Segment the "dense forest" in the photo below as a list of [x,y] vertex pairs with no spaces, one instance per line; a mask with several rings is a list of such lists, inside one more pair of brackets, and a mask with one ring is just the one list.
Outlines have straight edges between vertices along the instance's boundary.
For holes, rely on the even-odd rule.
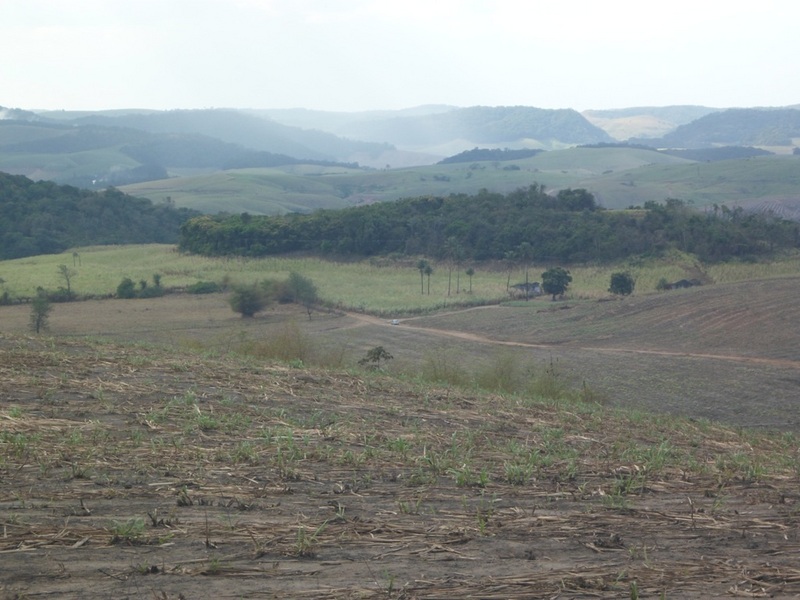
[[504,195],[483,190],[477,194],[416,198],[333,211],[318,211],[311,214],[260,217],[246,215],[192,218],[181,227],[180,249],[198,254],[261,256],[299,251],[333,255],[365,256],[395,254],[457,260],[501,260],[511,256],[568,263],[615,260],[633,255],[656,254],[674,248],[697,255],[704,260],[722,260],[733,257],[750,257],[800,245],[800,224],[723,207],[704,213],[691,210],[684,202],[672,199],[663,204],[649,203],[637,210],[611,211],[600,209],[591,194],[582,189],[568,189],[551,196],[538,184]]
[[96,192],[46,181],[35,182],[27,177],[0,173],[0,259],[10,259],[41,254],[57,253],[76,246],[104,244],[153,243],[177,243],[180,225],[200,213],[186,209],[178,209],[168,204],[154,205],[150,200],[132,197],[112,188],[102,192]]

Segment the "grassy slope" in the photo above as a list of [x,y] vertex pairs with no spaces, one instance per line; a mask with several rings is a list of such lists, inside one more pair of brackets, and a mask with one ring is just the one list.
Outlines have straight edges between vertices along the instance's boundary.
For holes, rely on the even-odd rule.
[[[125,186],[121,190],[159,201],[169,196],[178,204],[212,213],[221,211],[269,214],[326,207],[334,208],[368,202],[429,195],[448,195],[452,193],[474,193],[483,188],[500,192],[507,192],[537,182],[549,188],[584,187],[595,193],[601,204],[608,208],[621,208],[674,197],[702,206],[718,203],[733,204],[779,196],[793,195],[800,184],[796,157],[780,156],[708,163],[698,163],[645,150],[626,148],[575,148],[544,153],[530,159],[499,163],[450,164],[381,171],[364,171],[341,169],[296,168],[239,170]],[[504,170],[513,164],[520,170]]]
[[[314,258],[288,258],[240,259],[210,258],[178,253],[173,245],[98,246],[76,249],[80,256],[80,265],[73,256],[73,248],[59,255],[44,255],[0,262],[0,276],[4,281],[2,287],[13,296],[32,296],[38,286],[53,290],[65,284],[57,271],[62,263],[77,272],[71,283],[76,294],[101,296],[113,294],[123,277],[129,277],[135,281],[152,279],[154,273],[160,273],[165,287],[182,287],[202,280],[248,282],[268,278],[285,278],[290,271],[298,271],[311,278],[319,287],[322,298],[332,305],[384,314],[416,312],[458,304],[478,304],[507,299],[508,272],[501,266],[490,264],[473,265],[476,272],[472,280],[472,294],[457,293],[457,277],[462,290],[469,288],[469,280],[464,273],[452,272],[451,297],[447,296],[448,270],[446,265],[435,263],[429,293],[421,294],[420,275],[414,259],[403,262],[373,260],[345,263],[334,263]],[[732,282],[789,275],[797,272],[796,258],[791,257],[771,263],[706,266],[677,252],[661,261],[646,261],[631,265],[575,266],[571,268],[573,279],[571,294],[583,299],[606,298],[611,272],[630,268],[636,277],[639,293],[652,292],[662,276],[670,281],[698,277],[720,282]],[[529,278],[536,281],[546,265],[531,265]],[[511,273],[511,283],[524,281],[524,271],[517,269]]]
[[28,124],[22,126],[14,124],[0,126],[2,141],[0,148],[0,171],[22,174],[34,180],[56,180],[63,181],[75,178],[87,179],[117,168],[130,168],[138,166],[138,162],[119,151],[119,146],[110,145],[106,147],[76,152],[46,153],[6,152],[2,151],[2,146],[48,139],[53,140],[63,136],[69,136],[73,131],[69,128],[53,127],[44,125]]
[[[160,201],[169,196],[179,205],[214,213],[219,211],[238,212],[246,211],[255,214],[274,214],[295,210],[338,207],[368,202],[429,195],[448,195],[452,193],[474,193],[483,188],[500,192],[507,192],[536,182],[551,188],[573,187],[610,171],[627,170],[657,163],[675,164],[687,161],[649,151],[636,149],[574,149],[545,153],[529,159],[499,163],[463,163],[378,171],[364,171],[339,168],[291,167],[272,169],[244,169],[124,186],[119,188],[128,193]],[[518,166],[520,170],[505,170],[510,165]]]
[[[180,286],[203,280],[250,281],[285,277],[294,269],[315,281],[323,299],[334,307],[370,311],[382,317],[371,322],[312,320],[309,331],[316,343],[353,363],[369,349],[381,344],[397,357],[390,368],[409,373],[435,366],[468,381],[481,369],[496,370],[510,351],[516,359],[514,378],[555,360],[569,381],[586,383],[609,401],[627,406],[770,426],[800,422],[796,414],[796,368],[763,360],[798,361],[796,331],[800,293],[797,256],[770,264],[704,265],[678,254],[661,261],[630,265],[637,279],[637,294],[622,301],[602,302],[613,267],[573,267],[574,280],[567,302],[554,303],[545,298],[472,312],[408,320],[413,313],[505,299],[506,272],[477,264],[472,293],[447,296],[447,270],[436,264],[429,295],[420,294],[420,276],[413,264],[369,262],[339,264],[313,259],[226,260],[180,255],[170,245],[79,248],[82,265],[73,266],[71,253],[1,262],[0,274],[12,296],[30,294],[38,284],[51,290],[63,284],[58,275],[58,264],[66,264],[77,272],[71,283],[77,294],[112,294],[122,277],[151,280],[153,273],[160,273],[165,287]],[[281,332],[232,331],[240,321],[220,298],[220,326],[213,325],[209,314],[173,333],[171,318],[147,334],[154,341],[176,343],[193,330],[211,352],[250,340],[270,340]],[[672,281],[686,277],[700,277],[711,284],[695,289],[658,294],[653,291],[660,276]],[[20,312],[17,331],[27,331],[28,307],[6,307]],[[148,311],[145,301],[117,301],[113,305]],[[521,350],[488,342],[485,338],[528,345]],[[59,316],[82,307],[78,303],[54,308]],[[87,333],[114,331],[114,326],[91,329],[95,319],[89,319]],[[402,326],[393,328],[385,323],[392,318],[401,318]],[[131,313],[149,322],[154,313]],[[454,336],[451,331],[479,336],[473,339]],[[522,271],[515,272],[511,282],[525,279]],[[744,363],[735,356],[763,361]],[[733,355],[726,360],[703,355]],[[469,281],[461,274],[462,289]],[[761,402],[767,389],[770,401]],[[541,271],[531,269],[533,279]]]
[[795,196],[800,185],[800,162],[796,156],[771,156],[706,163],[683,163],[654,165],[624,172],[616,172],[600,178],[585,180],[585,186],[593,191],[601,203],[610,208],[622,208],[632,205],[641,205],[648,200],[661,201],[669,197],[690,201],[697,206],[707,206],[713,204],[733,204],[772,197]]

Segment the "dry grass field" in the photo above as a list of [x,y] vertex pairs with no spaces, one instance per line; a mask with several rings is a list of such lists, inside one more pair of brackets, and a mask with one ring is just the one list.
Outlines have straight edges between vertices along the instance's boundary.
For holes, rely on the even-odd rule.
[[[54,305],[47,336],[28,334],[29,306],[0,306],[0,597],[244,598],[623,598],[799,597],[800,455],[798,444],[800,277],[763,283],[727,284],[608,302],[535,300],[523,306],[497,306],[401,320],[399,324],[359,314],[305,312],[281,306],[245,320],[232,313],[222,295],[95,301]],[[552,384],[522,393],[477,390],[481,372],[508,378],[527,377]],[[308,353],[303,362],[266,359],[260,349],[288,334]],[[380,344],[395,356],[382,373],[357,368],[358,358]],[[448,376],[466,378],[467,386],[447,384]],[[440,384],[424,377],[437,366]],[[316,360],[334,367],[309,367]]]

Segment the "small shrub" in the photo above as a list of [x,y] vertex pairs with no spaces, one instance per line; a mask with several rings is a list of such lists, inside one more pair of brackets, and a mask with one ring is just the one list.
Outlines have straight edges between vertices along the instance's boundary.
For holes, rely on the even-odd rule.
[[359,360],[358,363],[361,366],[365,366],[371,369],[379,370],[381,364],[393,359],[393,356],[381,346],[378,346],[373,348],[366,353],[365,357]]
[[626,272],[616,272],[611,275],[610,284],[608,291],[613,294],[625,296],[633,293],[635,286],[635,281],[632,275]]
[[249,341],[242,344],[238,351],[244,354],[262,359],[269,359],[276,360],[300,366],[312,360],[315,349],[315,345],[312,339],[301,331],[295,322],[290,322],[273,335],[255,342]]
[[135,295],[140,298],[149,298],[160,297],[165,295],[165,289],[159,286],[145,286]]
[[192,284],[186,288],[187,293],[196,294],[206,294],[215,293],[221,291],[221,287],[218,283],[211,281],[199,281],[193,284]]
[[118,298],[125,299],[130,299],[136,297],[136,288],[134,282],[130,278],[126,277],[120,283],[117,287],[116,294]]
[[236,312],[241,314],[245,318],[250,318],[265,308],[268,304],[268,298],[265,292],[260,288],[258,284],[234,287],[233,292],[229,300],[232,309]]
[[438,383],[444,383],[459,386],[467,386],[470,382],[470,377],[463,365],[463,361],[451,355],[446,348],[438,348],[438,349],[427,352],[425,354],[422,366],[422,376],[425,380]]
[[56,291],[47,291],[47,297],[51,302],[60,303],[65,302],[69,302],[75,299],[75,294],[69,290],[63,287],[59,287]]
[[475,382],[478,387],[487,390],[502,392],[512,392],[519,391],[523,374],[521,371],[517,354],[511,351],[504,351],[495,355],[492,362],[477,372],[475,376]]
[[48,318],[52,308],[46,292],[40,288],[40,290],[36,297],[32,300],[31,305],[30,326],[32,331],[37,334],[48,328]]
[[556,363],[552,358],[547,367],[539,374],[532,377],[527,386],[527,392],[532,395],[547,399],[556,400],[564,398],[569,392],[568,385],[563,376],[559,371]]

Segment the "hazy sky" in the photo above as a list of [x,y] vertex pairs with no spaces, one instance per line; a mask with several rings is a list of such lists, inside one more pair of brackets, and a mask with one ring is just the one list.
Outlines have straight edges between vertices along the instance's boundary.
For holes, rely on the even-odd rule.
[[609,108],[695,104],[718,107],[800,104],[800,1],[796,0],[467,0],[0,0],[0,106],[30,109],[191,108],[223,107],[254,108],[307,108],[345,111],[406,108],[423,104],[482,105],[525,105],[546,108]]

